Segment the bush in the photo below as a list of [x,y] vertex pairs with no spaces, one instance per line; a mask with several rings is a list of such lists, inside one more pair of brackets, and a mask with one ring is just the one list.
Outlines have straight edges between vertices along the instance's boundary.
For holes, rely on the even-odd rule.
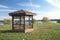
[[49,22],[49,18],[47,17],[43,17],[42,21],[43,19],[43,22]]
[[57,23],[60,23],[60,19],[59,20],[58,18]]
[[36,19],[32,19],[34,20],[31,22],[35,23],[36,21]]
[[12,19],[4,19],[4,24],[11,24],[12,23]]

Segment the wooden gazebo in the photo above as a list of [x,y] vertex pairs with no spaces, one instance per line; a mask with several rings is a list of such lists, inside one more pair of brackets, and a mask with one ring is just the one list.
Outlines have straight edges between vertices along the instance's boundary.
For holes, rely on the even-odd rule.
[[19,31],[28,32],[33,31],[33,16],[37,14],[24,10],[19,10],[14,12],[9,13],[10,16],[12,16],[12,31]]

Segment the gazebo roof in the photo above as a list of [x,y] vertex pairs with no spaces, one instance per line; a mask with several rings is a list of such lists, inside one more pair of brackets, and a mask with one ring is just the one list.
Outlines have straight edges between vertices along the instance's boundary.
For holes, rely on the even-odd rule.
[[25,15],[36,15],[36,13],[31,12],[24,10],[20,10],[13,12],[9,13],[10,16],[14,16]]

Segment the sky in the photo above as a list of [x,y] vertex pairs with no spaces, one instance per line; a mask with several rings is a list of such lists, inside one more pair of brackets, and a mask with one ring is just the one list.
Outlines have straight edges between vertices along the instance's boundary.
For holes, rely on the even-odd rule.
[[51,19],[60,19],[60,0],[0,0],[0,20],[4,19],[5,18],[10,18],[12,17],[7,14],[9,13],[17,10],[21,10],[21,9],[33,12],[37,14],[37,15],[33,17],[38,20],[44,18],[42,17],[47,17]]

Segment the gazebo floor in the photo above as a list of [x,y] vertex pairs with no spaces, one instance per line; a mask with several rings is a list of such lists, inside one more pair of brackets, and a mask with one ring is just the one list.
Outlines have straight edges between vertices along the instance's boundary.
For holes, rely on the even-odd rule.
[[33,32],[34,29],[32,28],[28,29],[25,29],[25,33],[28,32]]

